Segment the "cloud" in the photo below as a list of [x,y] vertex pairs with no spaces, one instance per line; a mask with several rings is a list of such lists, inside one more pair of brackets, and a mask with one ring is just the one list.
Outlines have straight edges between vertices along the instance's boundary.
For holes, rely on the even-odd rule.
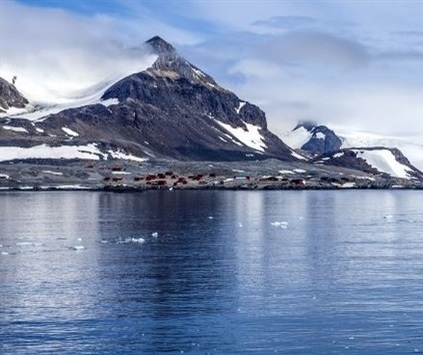
[[349,68],[362,67],[367,65],[369,60],[369,56],[365,46],[357,42],[327,33],[321,32],[292,31],[285,34],[274,37],[258,49],[258,56],[265,59],[283,64],[314,63],[325,63],[328,65],[336,65],[342,68]]
[[274,16],[266,20],[258,20],[253,22],[252,25],[255,26],[286,29],[295,29],[301,27],[306,27],[311,25],[317,23],[317,19],[307,16]]
[[172,27],[147,16],[144,21],[140,21],[144,16],[142,11],[132,18],[115,17],[99,12],[87,15],[79,12],[72,12],[58,8],[26,6],[14,1],[1,1],[0,22],[1,27],[0,38],[0,76],[10,81],[13,76],[17,76],[16,85],[27,97],[37,99],[41,97],[46,101],[55,101],[59,98],[65,99],[88,87],[93,86],[102,81],[131,74],[145,69],[147,63],[150,63],[151,56],[143,47],[144,40],[158,33],[171,33],[184,39],[185,32],[177,29],[172,32]]

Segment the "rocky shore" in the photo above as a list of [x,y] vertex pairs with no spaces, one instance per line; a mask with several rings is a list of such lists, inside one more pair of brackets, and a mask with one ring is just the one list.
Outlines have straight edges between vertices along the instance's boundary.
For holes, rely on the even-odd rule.
[[269,159],[264,161],[250,162],[184,162],[173,160],[150,160],[143,163],[117,160],[98,161],[64,160],[50,160],[16,161],[0,164],[0,191],[21,190],[101,190],[121,192],[128,191],[141,191],[163,189],[217,189],[240,190],[341,189],[423,189],[423,184],[420,180],[393,178],[384,174],[371,174],[349,169],[332,167],[316,164],[282,162],[278,160]]

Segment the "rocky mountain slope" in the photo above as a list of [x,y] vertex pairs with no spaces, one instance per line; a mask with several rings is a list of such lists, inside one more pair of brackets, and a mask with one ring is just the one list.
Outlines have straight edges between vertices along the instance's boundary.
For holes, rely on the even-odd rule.
[[376,175],[383,175],[394,178],[423,180],[423,173],[410,163],[410,161],[403,155],[401,151],[395,148],[377,147],[370,148],[347,148],[327,153],[315,158],[313,162],[318,164],[344,167],[347,166],[353,169]]
[[[423,147],[416,143],[408,142],[405,138],[393,137],[384,137],[371,134],[366,134],[362,132],[344,131],[334,131],[325,126],[310,122],[300,122],[294,129],[282,136],[283,140],[289,145],[300,152],[304,152],[308,154],[312,157],[312,162],[322,163],[337,166],[349,167],[368,172],[379,173],[384,173],[394,177],[411,178],[421,178],[422,172],[421,157],[423,153]],[[365,155],[369,160],[367,163],[363,161]],[[404,169],[411,173],[403,173]],[[405,165],[399,168],[398,164]]]
[[153,65],[148,69],[121,79],[105,91],[98,103],[69,109],[29,122],[24,122],[25,115],[21,115],[8,123],[7,131],[0,124],[0,145],[7,146],[32,147],[45,143],[48,147],[63,145],[84,146],[94,144],[99,150],[107,155],[110,149],[141,158],[148,157],[172,158],[182,160],[219,160],[223,161],[242,160],[258,160],[273,158],[289,161],[297,161],[296,154],[275,135],[268,130],[264,112],[254,105],[241,100],[233,93],[221,87],[208,75],[179,55],[174,47],[159,37],[154,37],[145,44],[157,58]]
[[15,86],[8,82],[2,78],[0,78],[0,112],[4,112],[4,114],[8,110],[12,108],[24,108],[27,103],[28,105],[28,100],[24,97],[22,95],[15,87]]
[[321,125],[311,122],[304,121],[297,124],[297,125],[292,131],[283,136],[283,139],[287,144],[296,149],[300,149],[313,155],[318,155],[341,149],[342,141],[333,130],[329,129],[327,126]]

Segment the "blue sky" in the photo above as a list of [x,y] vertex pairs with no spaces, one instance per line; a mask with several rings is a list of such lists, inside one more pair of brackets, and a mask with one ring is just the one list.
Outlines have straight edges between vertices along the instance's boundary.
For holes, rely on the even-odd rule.
[[2,0],[0,4],[1,38],[0,74],[9,73],[11,68],[17,72],[28,73],[22,68],[31,65],[40,72],[48,70],[48,76],[78,79],[77,71],[94,80],[109,75],[115,66],[139,60],[140,53],[134,54],[144,41],[156,34],[171,42],[182,55],[211,75],[222,85],[232,90],[240,97],[258,105],[267,113],[270,128],[279,133],[290,128],[299,120],[313,120],[334,126],[344,126],[388,134],[423,133],[423,58],[423,1],[358,0],[352,1],[268,1],[214,0],[205,1],[55,0]]

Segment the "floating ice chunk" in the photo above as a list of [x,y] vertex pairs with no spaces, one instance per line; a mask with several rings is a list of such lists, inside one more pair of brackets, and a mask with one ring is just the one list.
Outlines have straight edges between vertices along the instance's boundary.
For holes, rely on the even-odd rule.
[[77,251],[85,250],[86,249],[85,246],[79,245],[77,245],[69,248],[72,250]]
[[17,242],[16,245],[19,246],[42,246],[42,243],[30,242]]
[[158,232],[153,232],[151,235],[152,237],[157,238],[158,236]]
[[141,237],[139,238],[135,238],[131,237],[133,238],[127,238],[123,240],[119,239],[117,242],[117,244],[125,244],[134,243],[141,244],[145,242],[145,239]]
[[273,222],[270,223],[270,224],[275,227],[280,227],[278,228],[286,229],[288,227],[289,223],[284,221],[279,222],[277,221]]
[[213,216],[209,216],[209,217],[207,218],[211,220],[215,218]]
[[243,226],[244,225],[240,222],[239,221],[238,225],[241,229]]
[[9,255],[9,253],[7,252],[3,252],[5,251],[1,252],[1,255]]
[[81,241],[82,241],[82,238],[79,238],[76,240]]

